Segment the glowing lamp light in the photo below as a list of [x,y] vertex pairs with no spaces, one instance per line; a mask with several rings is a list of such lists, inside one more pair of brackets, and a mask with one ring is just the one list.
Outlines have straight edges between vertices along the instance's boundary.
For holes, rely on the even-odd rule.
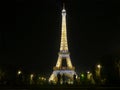
[[31,73],[30,78],[33,79],[34,75],[32,74]]
[[84,78],[85,77],[84,74],[81,74],[81,77]]
[[19,75],[22,73],[19,69],[18,74]]
[[99,68],[101,68],[101,65],[99,64],[96,66]]
[[91,72],[87,71],[88,74]]

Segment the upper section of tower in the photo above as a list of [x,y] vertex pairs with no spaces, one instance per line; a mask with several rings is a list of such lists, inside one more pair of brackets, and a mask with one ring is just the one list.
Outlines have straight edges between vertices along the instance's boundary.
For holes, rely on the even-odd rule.
[[66,15],[65,4],[63,3],[62,15],[66,16],[64,15]]

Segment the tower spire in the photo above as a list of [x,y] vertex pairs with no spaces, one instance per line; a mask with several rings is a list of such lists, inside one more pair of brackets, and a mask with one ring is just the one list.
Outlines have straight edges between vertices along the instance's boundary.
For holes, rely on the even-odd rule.
[[67,38],[67,33],[66,28],[67,30],[66,25],[66,11],[64,6],[64,2],[63,4],[62,17],[62,22],[61,35],[61,41],[60,48],[60,52],[64,50],[64,51],[68,51],[68,47]]
[[65,9],[65,3],[63,3],[63,9]]

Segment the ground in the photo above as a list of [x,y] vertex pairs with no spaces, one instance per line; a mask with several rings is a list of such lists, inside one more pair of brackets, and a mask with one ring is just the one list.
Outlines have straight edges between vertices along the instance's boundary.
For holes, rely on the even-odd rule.
[[26,86],[22,87],[24,86],[18,87],[0,87],[0,90],[120,90],[120,87],[118,86],[81,86],[73,85],[75,86],[65,85],[48,85],[44,86],[30,86],[24,87]]

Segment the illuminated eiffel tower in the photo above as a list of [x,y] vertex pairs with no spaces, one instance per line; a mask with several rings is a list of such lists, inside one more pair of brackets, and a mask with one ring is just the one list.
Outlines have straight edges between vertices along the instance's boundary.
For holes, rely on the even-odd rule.
[[74,68],[71,62],[70,55],[68,48],[67,36],[66,25],[66,12],[65,7],[63,4],[62,17],[62,22],[61,37],[60,50],[58,54],[58,59],[55,67],[53,67],[53,72],[50,77],[49,80],[49,82],[55,82],[56,83],[58,79],[57,76],[58,74],[63,75],[64,73],[65,77],[69,78],[66,80],[68,81],[73,81],[73,75],[74,75],[78,76],[77,75],[75,71],[75,66]]

